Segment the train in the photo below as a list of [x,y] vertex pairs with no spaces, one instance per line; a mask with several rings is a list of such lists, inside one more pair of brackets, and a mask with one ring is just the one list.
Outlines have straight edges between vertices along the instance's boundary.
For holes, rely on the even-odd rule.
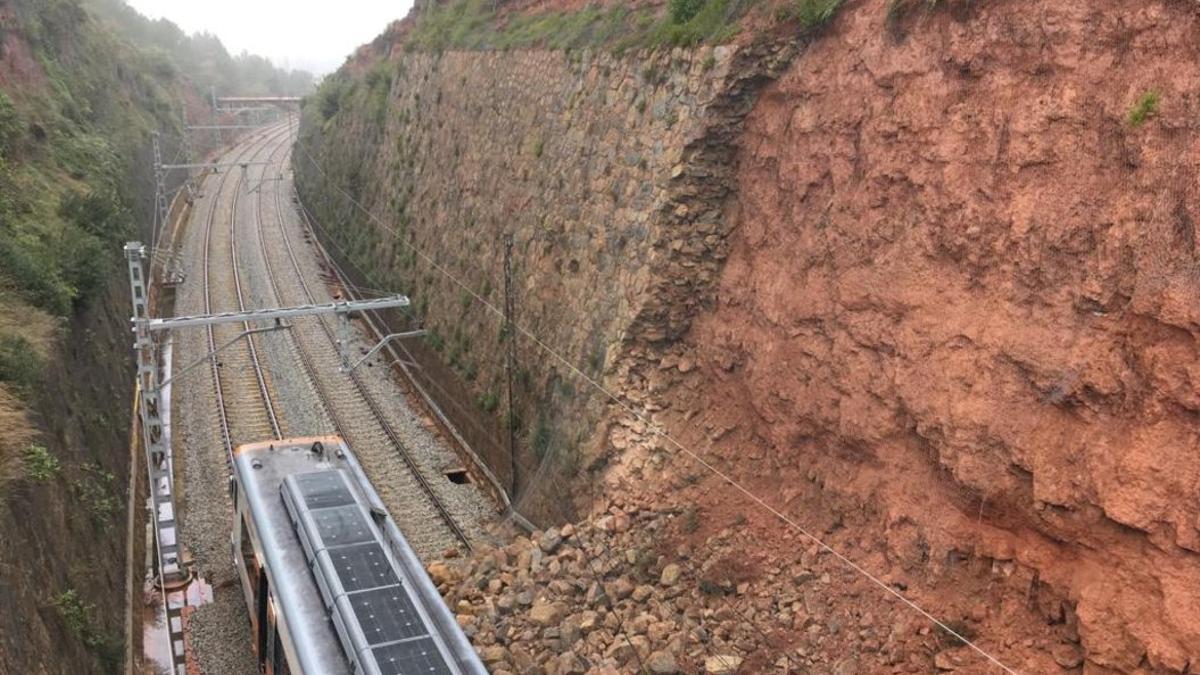
[[236,447],[230,484],[235,514],[230,540],[233,557],[249,613],[253,647],[261,673],[268,675],[473,675],[487,671],[343,438],[336,435],[257,442]]

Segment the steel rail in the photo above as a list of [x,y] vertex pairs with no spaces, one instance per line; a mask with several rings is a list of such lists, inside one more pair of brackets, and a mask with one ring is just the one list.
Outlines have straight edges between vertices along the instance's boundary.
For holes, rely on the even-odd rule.
[[[230,215],[230,251],[234,284],[240,311],[246,311],[246,306],[239,268],[237,252],[237,209],[241,188],[245,180],[245,172],[241,172],[236,183]],[[277,440],[281,440],[283,436],[266,381],[254,338],[248,334],[246,340],[261,398],[267,413],[272,432]],[[249,321],[242,321],[243,330],[249,332],[251,328]],[[290,136],[290,124],[284,132]],[[264,141],[264,147],[268,147],[270,140]]]
[[[216,212],[228,173],[223,173],[213,196],[206,221],[203,260],[203,281],[205,312],[212,313],[212,285],[210,275],[213,224],[216,218]],[[233,441],[224,389],[217,359],[214,355],[210,361],[210,369],[213,382],[214,394],[222,438],[225,447],[227,465],[232,471],[233,461]],[[211,325],[206,327],[207,340],[210,353],[214,352],[216,345],[214,329]],[[238,152],[239,157],[247,153],[253,147],[249,145]],[[264,132],[255,135],[264,140],[270,132]]]
[[[412,351],[401,340],[387,344],[385,349],[407,383],[423,402],[429,413],[441,423],[442,427],[454,441],[476,470],[483,475],[491,492],[507,511],[522,527],[531,532],[537,529],[518,511],[512,499],[497,477],[461,433],[429,391],[418,379],[409,364],[419,363]],[[350,297],[355,298],[353,290],[356,286],[348,279],[338,264],[329,254],[316,232],[315,217],[293,190],[302,225],[312,238],[325,263]],[[486,435],[491,433],[471,417],[472,412],[466,408],[432,378],[427,382],[444,395],[447,402],[464,415],[464,419]],[[382,328],[386,323],[376,310],[367,310],[362,313],[364,321],[376,339],[381,339],[387,332]],[[403,353],[403,359],[396,349]]]
[[[469,551],[473,548],[469,538],[433,489],[430,483],[388,420],[386,414],[357,372],[351,371],[348,375],[362,399],[387,438],[418,483],[421,489],[456,539]],[[290,262],[305,298],[311,303],[316,303],[316,298],[301,269],[283,218],[283,208],[280,198],[280,191],[277,187],[274,194],[276,218]],[[322,387],[315,377],[315,370],[308,355],[299,338],[293,335],[293,340],[325,409],[330,413],[330,417],[340,434],[345,427],[339,419]],[[337,349],[337,338],[324,320],[317,320],[322,331],[333,347]],[[278,280],[273,268],[268,261],[267,268],[273,291],[281,302]],[[268,253],[260,226],[260,241],[266,257]]]

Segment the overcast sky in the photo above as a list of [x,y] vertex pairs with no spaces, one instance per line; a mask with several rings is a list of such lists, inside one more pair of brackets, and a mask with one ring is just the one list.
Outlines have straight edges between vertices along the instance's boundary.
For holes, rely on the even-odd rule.
[[411,0],[126,0],[130,5],[151,18],[166,17],[188,32],[208,31],[218,36],[232,54],[237,54],[244,50],[266,56],[280,66],[307,69],[319,74],[335,70],[353,50],[380,34],[391,21],[403,17],[412,5]]

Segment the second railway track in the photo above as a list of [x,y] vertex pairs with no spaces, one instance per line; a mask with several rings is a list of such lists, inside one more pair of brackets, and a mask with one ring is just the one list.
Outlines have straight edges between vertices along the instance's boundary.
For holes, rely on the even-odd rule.
[[[300,434],[302,429],[329,428],[344,437],[354,448],[413,547],[424,557],[435,556],[449,548],[469,549],[472,540],[431,484],[431,479],[397,432],[384,406],[360,373],[341,373],[335,330],[328,317],[301,317],[276,338],[265,335],[243,337],[211,361],[221,435],[229,456],[239,443]],[[307,279],[288,231],[279,182],[268,173],[275,172],[280,180],[292,129],[267,131],[237,149],[234,162],[259,162],[265,153],[268,166],[247,166],[233,182],[226,173],[219,182],[206,219],[204,264],[206,312],[255,308],[255,289],[260,306],[298,305],[326,301]],[[209,328],[208,347],[210,351],[254,326],[236,324]],[[320,409],[303,419],[289,419],[288,396],[315,397]],[[263,361],[302,373],[302,377],[275,377]],[[219,216],[228,181],[234,187],[227,221]],[[239,221],[239,208],[252,201],[252,216]],[[289,391],[304,382],[307,392]],[[260,352],[270,344],[276,351],[269,355]]]

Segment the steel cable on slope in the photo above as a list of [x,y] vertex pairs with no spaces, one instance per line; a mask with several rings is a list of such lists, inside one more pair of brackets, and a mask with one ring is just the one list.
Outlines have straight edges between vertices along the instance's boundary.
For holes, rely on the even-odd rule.
[[[1010,675],[1019,675],[1019,672],[956,630],[812,533],[794,519],[773,506],[727,474],[705,460],[670,434],[580,369],[523,326],[513,323],[514,328],[540,348],[543,352],[562,365],[620,408],[644,424],[650,433],[660,437],[749,500],[865,578],[902,604],[923,617]],[[340,193],[370,220],[394,235],[398,241],[502,320],[505,313],[486,299],[414,244],[399,236],[398,231],[371,212],[346,190],[333,184],[328,174],[304,147],[298,143],[297,147],[307,160],[325,179],[325,183]]]
[[[373,284],[371,272],[361,268],[330,232],[321,225],[304,203],[299,202],[299,208],[310,233],[316,238],[317,228],[329,242],[356,272]],[[563,447],[563,443],[553,443],[536,466],[529,465],[527,461],[516,458],[524,475],[532,478],[528,479],[530,484],[535,484],[545,477],[546,472]],[[394,295],[397,291],[385,291],[381,288],[362,287],[349,280],[334,260],[323,249],[322,241],[318,238],[313,242],[323,254],[338,284],[347,289],[363,289],[381,295]],[[435,377],[425,382],[445,396],[445,401],[467,416],[468,422],[485,435],[489,434],[460,403],[455,396],[439,385]],[[741,618],[744,625],[749,627],[763,640],[763,644],[773,644],[773,638],[733,602],[726,606]],[[571,520],[564,502],[554,502],[546,506],[557,507],[557,518],[565,522]],[[806,665],[788,650],[782,650],[782,655],[800,671],[806,671]],[[687,569],[698,579],[702,577],[701,569],[688,560],[678,560],[680,567]],[[595,541],[614,561],[619,556],[603,538]],[[590,557],[587,569],[595,581],[601,581]],[[624,622],[618,618],[618,629],[623,632],[626,643],[632,646],[628,634],[624,634]],[[595,483],[588,483],[593,502],[596,501]],[[708,656],[712,656],[713,644],[702,647]],[[408,317],[416,318],[408,307],[402,307]],[[746,663],[741,663],[733,673],[740,673]],[[401,347],[410,359],[412,355],[401,343]]]

